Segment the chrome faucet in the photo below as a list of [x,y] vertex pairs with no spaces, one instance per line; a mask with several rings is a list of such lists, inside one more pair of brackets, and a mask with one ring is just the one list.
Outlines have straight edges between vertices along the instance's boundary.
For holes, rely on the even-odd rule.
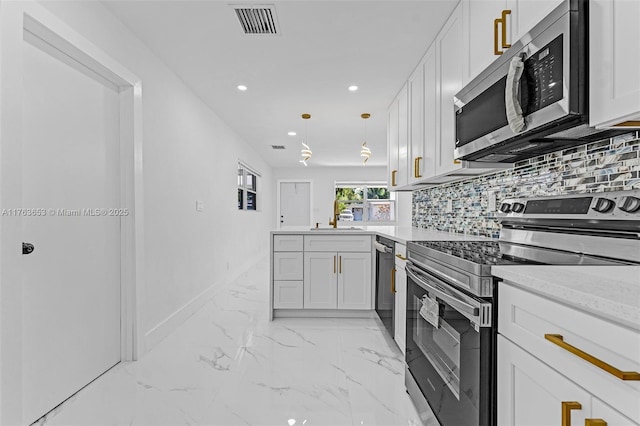
[[333,209],[333,219],[329,219],[329,225],[333,227],[333,228],[337,228],[337,224],[339,213],[340,215],[339,208],[339,204],[337,199],[334,200]]

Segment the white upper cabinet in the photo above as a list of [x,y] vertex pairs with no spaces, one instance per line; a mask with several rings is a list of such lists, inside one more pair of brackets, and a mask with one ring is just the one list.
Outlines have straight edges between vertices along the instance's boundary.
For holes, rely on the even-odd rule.
[[506,8],[506,0],[462,0],[464,28],[467,30],[464,34],[464,51],[468,52],[468,63],[464,73],[464,83],[469,82],[495,60],[504,49],[507,42],[501,31],[507,27],[499,21],[502,19],[502,13]]
[[389,184],[391,191],[395,187],[402,187],[407,185],[408,181],[408,173],[407,166],[409,151],[409,126],[408,84],[405,84],[391,105],[388,112],[388,172]]
[[589,33],[590,53],[589,65],[590,77],[590,126],[601,128],[616,127],[640,127],[640,25],[640,0],[590,0],[590,29]]
[[409,78],[408,85],[410,119],[409,122],[409,147],[410,151],[409,156],[409,171],[408,182],[411,184],[417,182],[423,177],[424,163],[424,122],[423,118],[424,114],[424,62],[421,62],[416,68]]
[[424,143],[422,156],[423,158],[419,163],[419,171],[425,178],[435,176],[435,159],[438,133],[437,128],[437,110],[439,102],[437,96],[437,60],[435,44],[433,44],[427,52],[423,60],[424,76],[424,112],[422,116],[423,124],[423,139]]
[[398,186],[406,186],[408,182],[408,153],[409,131],[409,116],[408,93],[407,85],[405,85],[398,96],[398,121],[399,125],[398,130],[398,171],[396,175],[396,182]]
[[437,88],[438,108],[436,112],[437,120],[436,128],[439,133],[437,139],[435,161],[435,174],[440,175],[460,168],[460,161],[454,161],[455,137],[455,119],[454,96],[462,89],[463,79],[463,71],[465,64],[463,50],[463,26],[461,5],[458,5],[437,37],[435,42],[438,67],[436,77],[438,83]]
[[507,16],[506,23],[507,45],[520,39],[545,17],[556,7],[566,0],[506,0],[506,10],[511,11]]
[[564,0],[462,0],[464,28],[464,50],[468,55],[468,63],[463,76],[465,85],[477,76],[516,41],[520,39],[550,12]]
[[399,166],[398,157],[398,105],[397,100],[394,100],[388,111],[387,124],[387,143],[388,151],[387,155],[388,161],[388,183],[390,190],[397,186],[397,175]]

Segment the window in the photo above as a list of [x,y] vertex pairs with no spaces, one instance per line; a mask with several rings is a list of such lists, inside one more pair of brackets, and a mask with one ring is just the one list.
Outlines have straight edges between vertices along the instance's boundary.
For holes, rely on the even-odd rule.
[[338,219],[344,221],[374,222],[378,223],[383,222],[395,222],[395,193],[388,191],[386,182],[336,182],[335,195],[338,201],[340,214]]
[[239,162],[238,165],[238,210],[251,210],[256,211],[257,209],[258,180],[260,176],[259,174],[243,163]]

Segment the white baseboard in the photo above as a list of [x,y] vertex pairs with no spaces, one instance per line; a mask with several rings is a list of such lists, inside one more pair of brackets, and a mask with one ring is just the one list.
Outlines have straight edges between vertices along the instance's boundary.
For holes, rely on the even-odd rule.
[[146,353],[149,351],[175,330],[190,317],[206,304],[215,294],[218,290],[226,284],[234,281],[265,256],[261,254],[255,258],[236,268],[234,272],[228,275],[223,283],[214,283],[170,315],[144,334],[145,343],[144,347]]

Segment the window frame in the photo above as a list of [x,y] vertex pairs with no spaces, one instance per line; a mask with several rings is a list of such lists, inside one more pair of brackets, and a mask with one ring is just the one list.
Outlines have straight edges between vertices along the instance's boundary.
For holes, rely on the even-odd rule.
[[[397,204],[395,196],[395,192],[389,191],[389,187],[388,182],[380,181],[334,181],[334,198],[338,199],[335,193],[338,188],[360,188],[363,192],[363,199],[350,201],[340,200],[338,201],[350,205],[357,205],[363,209],[363,217],[361,221],[352,221],[365,225],[392,225],[397,223]],[[388,202],[391,206],[390,216],[394,219],[387,221],[372,221],[368,216],[371,209],[371,205],[376,203],[378,201]],[[380,199],[368,198],[368,188],[386,188],[389,193],[390,198],[384,200]]]
[[[237,170],[237,182],[238,190],[237,211],[260,211],[258,197],[260,185],[261,174],[253,168],[242,161],[238,161]],[[250,203],[250,194],[253,194],[253,203]],[[251,179],[248,177],[250,176],[254,177]],[[253,184],[249,184],[250,180]],[[253,209],[249,207],[253,205]]]

